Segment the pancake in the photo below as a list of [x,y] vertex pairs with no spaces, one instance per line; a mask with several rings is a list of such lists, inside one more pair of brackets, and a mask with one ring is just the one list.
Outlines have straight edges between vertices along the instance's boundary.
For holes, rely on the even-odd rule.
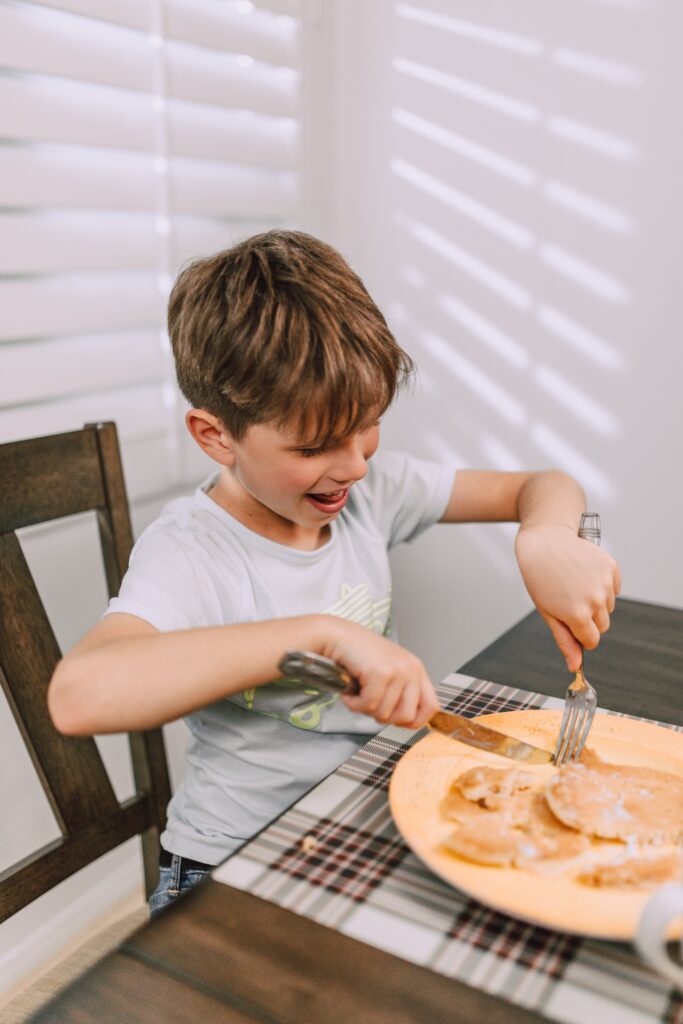
[[584,764],[570,764],[560,769],[549,781],[545,793],[547,801],[554,815],[566,825],[585,834],[604,839],[628,840],[649,843],[674,843],[683,836],[683,779],[668,773],[645,767],[599,764],[589,767]]
[[567,826],[554,815],[548,804],[543,791],[535,791],[531,796],[528,815],[523,830],[529,842],[536,852],[532,857],[527,854],[518,860],[518,866],[532,861],[545,860],[572,860],[584,852],[590,845],[589,837]]
[[487,808],[465,798],[454,785],[440,803],[440,815],[447,820],[464,824],[472,820],[480,820],[489,816],[490,812]]
[[445,848],[463,858],[481,864],[491,866],[512,866],[521,854],[524,846],[524,835],[519,829],[512,827],[503,815],[488,812],[488,816],[482,820],[472,821],[458,829],[444,841]]
[[655,769],[604,763],[598,756],[587,750],[581,761],[557,769],[545,786],[537,777],[516,767],[505,769],[477,765],[455,778],[440,805],[441,817],[460,826],[442,843],[446,850],[466,860],[491,867],[516,867],[539,873],[563,873],[573,875],[584,884],[599,887],[647,888],[679,876],[683,857],[675,850],[652,852],[654,844],[675,843],[683,834],[683,779]]
[[677,881],[683,872],[683,855],[675,849],[656,856],[631,856],[609,863],[597,865],[590,871],[584,871],[578,875],[578,880],[584,884],[599,887],[611,887],[654,888],[670,881]]
[[474,801],[491,810],[498,810],[502,809],[510,796],[515,792],[529,788],[533,785],[534,779],[533,775],[516,768],[510,769],[498,769],[485,766],[478,766],[467,771],[457,778],[455,782],[455,788],[469,801]]

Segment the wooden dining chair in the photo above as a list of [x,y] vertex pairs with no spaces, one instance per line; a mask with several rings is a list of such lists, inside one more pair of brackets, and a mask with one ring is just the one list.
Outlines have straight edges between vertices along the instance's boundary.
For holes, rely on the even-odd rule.
[[0,923],[85,866],[136,835],[141,835],[146,893],[151,894],[158,880],[159,835],[165,824],[166,808],[171,791],[163,737],[160,729],[128,734],[136,794],[119,804],[93,737],[66,737],[55,730],[48,712],[46,697],[49,682],[61,653],[16,534],[17,529],[89,511],[96,512],[109,596],[117,595],[132,547],[132,532],[115,422],[87,423],[82,430],[0,444],[0,681],[62,835],[0,873]]

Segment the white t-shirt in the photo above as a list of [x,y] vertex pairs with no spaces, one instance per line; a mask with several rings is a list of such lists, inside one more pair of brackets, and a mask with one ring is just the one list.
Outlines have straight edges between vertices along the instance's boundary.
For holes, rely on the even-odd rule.
[[[137,539],[118,597],[112,599],[104,615],[119,611],[141,617],[163,632],[325,612],[348,618],[395,640],[391,616],[391,583],[388,550],[398,543],[412,540],[441,517],[446,507],[454,479],[454,469],[397,452],[377,453],[369,463],[367,476],[351,489],[346,507],[332,523],[329,541],[313,551],[303,551],[274,542],[248,529],[207,495],[219,475],[214,472],[192,495],[171,501]],[[336,693],[282,679],[219,700],[185,718],[190,731],[185,777],[169,804],[167,826],[161,843],[170,852],[212,864],[218,863],[334,769],[382,727],[374,719],[349,711]]]

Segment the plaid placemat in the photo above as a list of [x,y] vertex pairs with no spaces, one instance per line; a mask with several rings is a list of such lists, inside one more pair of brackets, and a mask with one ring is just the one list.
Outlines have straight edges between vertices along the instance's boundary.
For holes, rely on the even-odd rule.
[[[396,762],[427,730],[412,731],[388,726],[282,816],[212,872],[213,878],[268,900],[340,932],[567,1024],[654,1024],[683,1024],[683,998],[644,964],[629,944],[585,939],[530,925],[488,908],[443,882],[413,855],[394,826],[387,797],[388,781]],[[453,673],[437,687],[443,707],[471,717],[487,713],[537,707],[562,707],[562,701]]]

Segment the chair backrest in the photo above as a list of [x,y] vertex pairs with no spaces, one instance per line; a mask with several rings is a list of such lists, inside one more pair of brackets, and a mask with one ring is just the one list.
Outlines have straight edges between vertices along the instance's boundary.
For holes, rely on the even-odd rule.
[[115,423],[86,424],[81,430],[0,445],[0,682],[63,836],[0,873],[0,921],[4,920],[72,874],[137,834],[141,835],[146,889],[149,896],[158,879],[159,835],[164,826],[171,787],[161,729],[128,734],[136,794],[119,805],[95,742],[91,737],[64,737],[54,728],[46,706],[47,687],[61,653],[16,534],[17,529],[88,511],[96,511],[109,596],[117,595],[132,547],[132,532]]

